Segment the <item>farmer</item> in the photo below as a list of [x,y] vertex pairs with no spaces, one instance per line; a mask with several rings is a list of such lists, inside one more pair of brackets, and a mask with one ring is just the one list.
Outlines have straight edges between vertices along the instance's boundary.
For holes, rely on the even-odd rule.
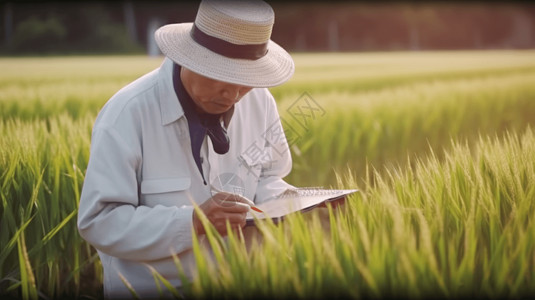
[[226,221],[235,231],[244,226],[246,215],[253,201],[258,204],[291,188],[282,178],[291,171],[291,158],[274,99],[267,88],[285,83],[294,73],[294,65],[289,53],[270,40],[275,12],[264,2],[246,0],[239,4],[226,1],[205,1],[200,4],[194,23],[171,24],[159,28],[155,34],[156,41],[165,58],[161,66],[123,88],[110,99],[98,115],[92,133],[91,153],[79,206],[78,226],[81,236],[98,250],[104,273],[104,296],[108,298],[131,296],[126,280],[140,297],[156,297],[158,290],[149,266],[176,286],[181,284],[172,255],[177,255],[189,276],[195,267],[192,249],[192,234],[197,235],[202,243],[206,243],[203,227],[195,206],[200,210],[222,235],[226,234]]

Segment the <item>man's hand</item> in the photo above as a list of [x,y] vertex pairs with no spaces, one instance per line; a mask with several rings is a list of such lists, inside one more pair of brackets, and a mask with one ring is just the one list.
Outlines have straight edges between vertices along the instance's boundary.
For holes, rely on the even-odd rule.
[[[217,231],[223,236],[227,235],[226,221],[228,221],[232,230],[236,230],[245,226],[246,222],[246,215],[250,208],[250,201],[238,195],[223,192],[219,192],[203,203],[199,206],[200,210],[204,213],[210,223],[212,223]],[[196,211],[193,212],[193,224],[195,232],[199,235],[201,234],[205,234],[205,229]]]

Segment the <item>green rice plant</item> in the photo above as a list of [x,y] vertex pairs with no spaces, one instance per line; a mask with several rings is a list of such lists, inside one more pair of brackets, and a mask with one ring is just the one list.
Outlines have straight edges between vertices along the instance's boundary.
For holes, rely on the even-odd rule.
[[0,252],[0,292],[11,292],[17,296],[15,288],[22,287],[22,298],[33,298],[37,291],[50,297],[73,295],[80,295],[81,289],[94,289],[94,279],[85,283],[81,275],[93,273],[92,278],[100,276],[100,265],[94,261],[97,257],[95,251],[81,239],[76,228],[76,217],[79,198],[89,154],[89,139],[94,116],[89,115],[74,122],[67,114],[45,121],[24,122],[19,120],[10,120],[0,123],[0,197],[2,201],[0,208],[0,242],[3,246]]
[[151,59],[144,56],[102,56],[89,57],[69,56],[71,57],[21,58],[0,58],[0,119],[4,120],[16,118],[24,120],[45,119],[67,113],[74,118],[83,117],[87,114],[96,114],[106,101],[117,91],[131,81],[160,65],[162,59]]
[[[215,232],[210,232],[211,247],[218,249],[214,260],[199,251],[195,253],[199,269],[185,298],[288,298],[336,298],[340,297],[361,298],[407,297],[412,298],[522,298],[535,293],[535,274],[532,267],[535,263],[534,225],[532,216],[535,211],[535,187],[532,183],[535,178],[535,135],[529,127],[523,134],[507,133],[504,138],[480,137],[474,148],[470,149],[466,143],[453,142],[451,150],[445,153],[445,160],[441,161],[434,155],[424,159],[417,159],[409,169],[391,168],[386,176],[377,176],[377,183],[366,187],[361,193],[350,197],[343,208],[318,208],[309,213],[292,215],[279,225],[257,221],[256,236],[253,243],[248,246],[231,234],[225,242]],[[340,187],[354,187],[356,183],[351,172],[340,177]]]
[[[490,76],[503,76],[532,74],[535,69],[535,52],[530,50],[520,51],[511,51],[390,52],[380,53],[296,53],[292,54],[296,64],[296,72],[290,81],[271,90],[277,100],[290,99],[291,102],[306,91],[312,95],[345,92],[354,94],[387,89],[421,83],[443,82],[475,79]],[[151,58],[143,56],[70,56],[68,57],[50,57],[0,58],[0,119],[18,118],[27,119],[44,119],[67,112],[75,118],[82,116],[87,112],[94,113],[119,89],[136,78],[156,68],[161,64],[162,58]]]
[[[430,147],[434,149],[449,148],[450,139],[473,141],[478,135],[501,134],[507,130],[520,130],[529,124],[535,126],[535,72],[525,75],[493,76],[469,80],[452,80],[445,82],[421,83],[395,88],[360,94],[342,93],[317,94],[311,96],[325,111],[323,116],[309,117],[307,128],[303,128],[298,122],[303,120],[293,117],[291,111],[283,110],[282,119],[297,130],[289,132],[291,139],[297,140],[292,146],[293,162],[293,171],[287,179],[295,185],[309,185],[313,183],[327,186],[333,183],[334,173],[349,167],[357,173],[359,178],[364,178],[366,165],[371,164],[381,170],[383,165],[406,163],[406,156],[415,157],[428,155]],[[298,99],[289,103],[285,102],[280,105],[286,107],[302,100]]]
[[[237,235],[225,239],[211,238],[220,245],[218,259],[222,267],[206,266],[199,268],[198,279],[177,292],[181,295],[218,297],[231,290],[237,298],[292,295],[316,298],[322,295],[361,297],[403,296],[421,297],[430,294],[452,297],[469,293],[491,297],[502,295],[521,296],[533,291],[533,244],[528,237],[533,231],[528,215],[534,210],[527,199],[533,199],[533,172],[530,131],[521,137],[517,134],[534,121],[534,51],[462,51],[454,52],[311,54],[295,54],[297,73],[286,85],[271,89],[278,101],[283,120],[299,129],[299,140],[291,146],[295,167],[286,180],[298,186],[315,185],[361,187],[362,193],[354,196],[343,211],[326,209],[289,219],[282,226],[260,222],[256,228],[246,228],[243,233],[248,242],[245,246]],[[95,250],[79,237],[75,222],[80,192],[88,159],[91,128],[97,112],[105,101],[122,86],[160,64],[161,60],[142,57],[49,57],[45,58],[0,58],[0,245],[0,294],[18,298],[101,297],[101,265]],[[300,128],[286,110],[306,90],[325,111],[325,115]],[[154,274],[165,290],[165,281]]]
[[498,76],[519,75],[533,73],[535,66],[535,53],[531,50],[524,51],[456,51],[410,52],[334,53],[300,53],[292,55],[296,65],[296,71],[293,77],[286,84],[270,89],[277,99],[289,96],[293,100],[306,91],[313,95],[344,91],[352,94],[393,88],[416,83],[431,83],[437,81],[457,81],[461,79],[469,80],[489,76]]

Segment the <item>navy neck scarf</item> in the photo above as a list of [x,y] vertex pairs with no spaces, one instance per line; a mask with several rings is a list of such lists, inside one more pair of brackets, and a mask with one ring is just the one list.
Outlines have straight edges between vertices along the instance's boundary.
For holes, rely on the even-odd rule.
[[[206,183],[202,168],[202,163],[200,157],[200,149],[206,134],[211,139],[214,151],[219,154],[226,154],[229,150],[229,143],[230,141],[226,129],[222,124],[222,120],[225,114],[211,114],[199,112],[193,100],[184,87],[180,77],[180,72],[181,68],[178,64],[174,64],[173,73],[173,80],[175,92],[184,111],[188,124],[191,142],[191,148],[194,160],[203,178],[205,185]],[[232,110],[228,113],[232,114]]]

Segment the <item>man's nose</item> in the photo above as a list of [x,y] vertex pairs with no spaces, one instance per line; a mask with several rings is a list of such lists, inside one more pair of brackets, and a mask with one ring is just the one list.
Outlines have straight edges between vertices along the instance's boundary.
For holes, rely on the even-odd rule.
[[234,101],[238,99],[240,94],[240,88],[238,87],[233,87],[229,86],[229,87],[224,88],[222,93],[223,97],[230,100],[234,100]]

